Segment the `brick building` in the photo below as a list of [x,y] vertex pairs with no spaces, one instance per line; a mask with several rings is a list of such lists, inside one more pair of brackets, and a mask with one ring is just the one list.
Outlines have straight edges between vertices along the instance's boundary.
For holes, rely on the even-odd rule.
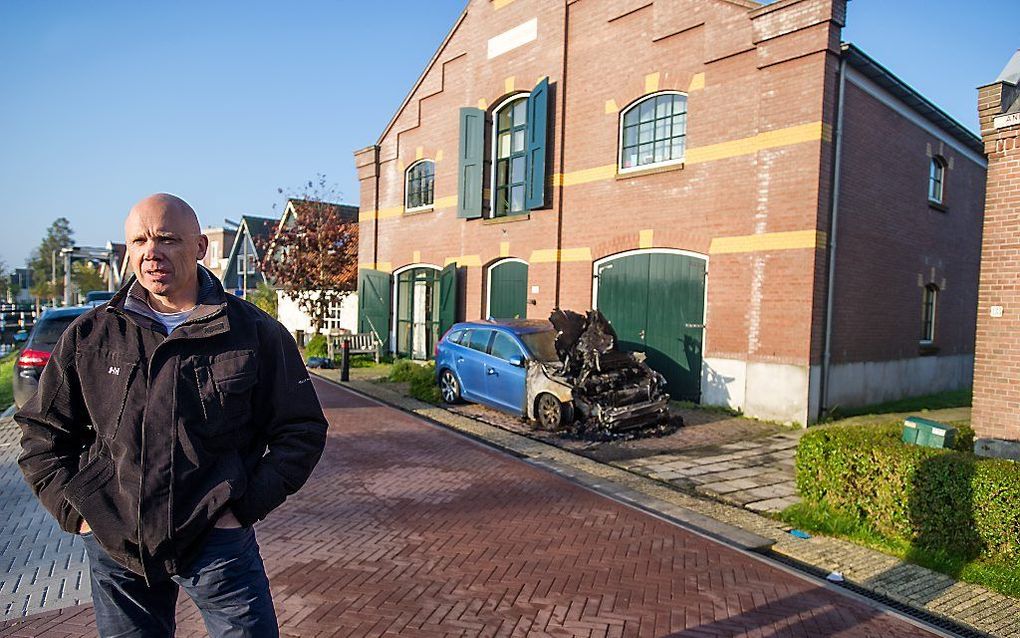
[[985,167],[980,140],[859,50],[840,42],[845,0],[782,0],[765,6],[746,0],[472,0],[376,143],[354,154],[361,184],[360,331],[376,330],[398,354],[428,358],[439,335],[454,318],[547,317],[552,308],[600,308],[614,324],[623,346],[648,353],[650,363],[666,375],[672,396],[740,408],[752,416],[807,423],[827,407],[868,403],[970,384]]
[[976,448],[979,453],[1020,458],[1020,390],[1016,382],[1020,376],[1020,238],[1020,101],[1020,51],[1017,51],[994,83],[979,88],[978,108],[982,134],[988,159],[988,180],[981,259],[981,273],[979,290],[973,407],[973,425],[979,438]]

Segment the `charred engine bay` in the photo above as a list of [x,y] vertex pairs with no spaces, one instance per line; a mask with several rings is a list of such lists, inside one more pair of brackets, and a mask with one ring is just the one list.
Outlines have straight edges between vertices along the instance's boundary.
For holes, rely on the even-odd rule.
[[557,332],[555,347],[560,360],[559,368],[548,370],[552,376],[561,378],[571,386],[574,405],[578,419],[566,427],[566,434],[590,440],[611,440],[668,434],[682,425],[681,417],[670,418],[664,377],[644,363],[644,354],[632,354],[617,349],[617,334],[600,311],[592,310],[583,315],[572,311],[556,309],[549,318]]

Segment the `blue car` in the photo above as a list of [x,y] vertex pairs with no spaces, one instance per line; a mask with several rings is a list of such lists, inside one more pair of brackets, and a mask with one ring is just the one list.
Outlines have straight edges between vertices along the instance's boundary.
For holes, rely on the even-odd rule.
[[550,322],[529,320],[491,321],[456,323],[436,345],[436,377],[444,402],[455,403],[463,400],[483,404],[536,421],[545,429],[554,430],[573,420],[573,405],[570,385],[547,374],[545,364],[560,362],[555,349],[556,332]]

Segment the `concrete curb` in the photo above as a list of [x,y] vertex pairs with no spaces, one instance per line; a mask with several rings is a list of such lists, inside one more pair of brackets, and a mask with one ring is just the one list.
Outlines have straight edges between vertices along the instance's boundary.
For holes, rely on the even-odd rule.
[[928,615],[975,635],[1003,637],[1020,637],[1020,601],[975,585],[958,582],[947,576],[846,541],[829,537],[796,538],[789,534],[789,526],[745,509],[681,491],[675,486],[576,454],[546,443],[417,400],[373,382],[361,380],[339,383],[322,374],[316,374],[324,380],[352,390],[380,402],[414,414],[562,475],[584,486],[741,549],[774,556],[785,562],[802,565],[817,572],[839,572],[858,589],[871,592],[924,615]]

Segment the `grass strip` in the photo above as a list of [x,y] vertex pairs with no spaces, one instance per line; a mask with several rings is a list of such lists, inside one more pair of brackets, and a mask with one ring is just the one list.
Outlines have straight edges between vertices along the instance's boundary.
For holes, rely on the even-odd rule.
[[930,550],[916,547],[904,540],[885,536],[854,517],[834,511],[823,504],[802,502],[789,507],[779,514],[782,521],[796,528],[816,534],[840,538],[885,553],[900,559],[952,577],[957,580],[978,585],[1008,596],[1020,597],[1020,566],[1006,563],[978,559],[970,560],[964,556],[945,551]]

